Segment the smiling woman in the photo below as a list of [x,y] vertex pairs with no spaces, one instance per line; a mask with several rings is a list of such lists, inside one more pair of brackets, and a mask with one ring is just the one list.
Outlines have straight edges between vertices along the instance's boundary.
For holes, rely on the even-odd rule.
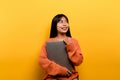
[[[40,68],[40,65],[38,65],[38,55],[40,55],[40,50],[41,46],[45,40],[49,37],[49,34],[50,22],[53,16],[58,13],[64,13],[68,16],[69,20],[70,20],[68,24],[69,24],[68,30],[66,34],[68,36],[70,36],[69,32],[69,28],[72,33],[72,37],[75,37],[80,44],[81,49],[84,57],[84,61],[81,65],[76,67],[76,69],[80,76],[79,79],[82,80],[120,80],[120,0],[0,0],[0,80],[43,80],[43,70],[47,70],[45,68],[43,69]],[[55,29],[57,24],[60,19],[61,21],[61,16],[59,17],[55,18],[56,24],[53,20],[53,25],[55,25],[55,27],[51,30],[53,30],[51,38],[52,37],[58,39],[57,33]],[[49,67],[54,63],[44,63],[50,65]],[[53,70],[48,68],[52,73]],[[43,48],[42,49],[44,52]],[[42,52],[41,55],[43,54]],[[40,60],[43,58],[39,59]]]
[[65,17],[60,18],[62,19],[57,23],[57,26],[58,34],[63,34],[67,32],[68,28],[68,23]]
[[[83,57],[81,51],[81,50],[77,41],[77,40],[71,37],[70,31],[68,18],[63,14],[59,14],[57,15],[53,18],[51,28],[50,37],[45,43],[42,47],[40,56],[39,61],[39,62],[41,66],[46,72],[46,76],[44,80],[54,80],[52,79],[59,80],[57,79],[64,80],[76,80],[80,79],[77,77],[79,76],[77,70],[76,72],[75,66],[77,66],[82,63],[83,59]],[[72,67],[73,67],[71,71],[67,68],[66,67],[61,65],[57,63],[52,60],[49,59],[47,53],[46,45],[47,47],[46,42],[57,42],[59,41],[64,41],[65,45],[65,49],[67,53],[68,56],[66,57],[70,60]],[[62,52],[61,54],[58,55],[61,56]],[[61,57],[60,61],[62,59]],[[50,46],[53,47],[55,46]],[[54,57],[56,57],[55,55]]]

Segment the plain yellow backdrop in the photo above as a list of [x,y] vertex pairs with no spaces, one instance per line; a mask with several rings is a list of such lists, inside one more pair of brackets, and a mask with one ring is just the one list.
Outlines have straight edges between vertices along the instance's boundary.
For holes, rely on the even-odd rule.
[[51,24],[52,17],[59,13],[63,13],[68,16],[70,23],[70,25],[72,36],[78,40],[83,53],[84,59],[84,61],[80,66],[76,67],[80,75],[80,79],[83,80],[120,80],[120,4],[119,6],[120,2],[119,0],[1,0],[0,3],[0,80],[42,80],[43,75],[43,71],[38,64],[38,56],[40,55],[40,51],[41,47],[44,42],[49,36],[49,32]]

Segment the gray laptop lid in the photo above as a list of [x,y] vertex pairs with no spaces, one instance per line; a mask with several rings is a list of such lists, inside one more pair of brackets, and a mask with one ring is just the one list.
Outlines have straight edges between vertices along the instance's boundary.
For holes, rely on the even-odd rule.
[[66,50],[64,41],[58,41],[54,42],[46,42],[47,55],[49,59],[60,65],[65,67],[72,72],[73,67],[70,60],[69,60]]

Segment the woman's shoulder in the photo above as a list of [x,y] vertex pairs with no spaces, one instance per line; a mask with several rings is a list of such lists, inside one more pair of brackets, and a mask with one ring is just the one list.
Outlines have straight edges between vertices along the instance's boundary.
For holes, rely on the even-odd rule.
[[46,46],[46,42],[52,42],[56,39],[52,38],[48,38],[44,40],[46,41],[43,42],[43,46]]
[[55,38],[48,38],[48,40],[47,38],[45,42],[50,42],[55,41]]

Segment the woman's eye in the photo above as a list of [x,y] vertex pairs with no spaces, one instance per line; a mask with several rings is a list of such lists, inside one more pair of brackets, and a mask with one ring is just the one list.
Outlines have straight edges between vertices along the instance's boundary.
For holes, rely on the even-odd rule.
[[60,19],[59,23],[69,23],[65,20],[66,21],[61,20]]
[[63,23],[63,21],[60,21],[60,23]]

